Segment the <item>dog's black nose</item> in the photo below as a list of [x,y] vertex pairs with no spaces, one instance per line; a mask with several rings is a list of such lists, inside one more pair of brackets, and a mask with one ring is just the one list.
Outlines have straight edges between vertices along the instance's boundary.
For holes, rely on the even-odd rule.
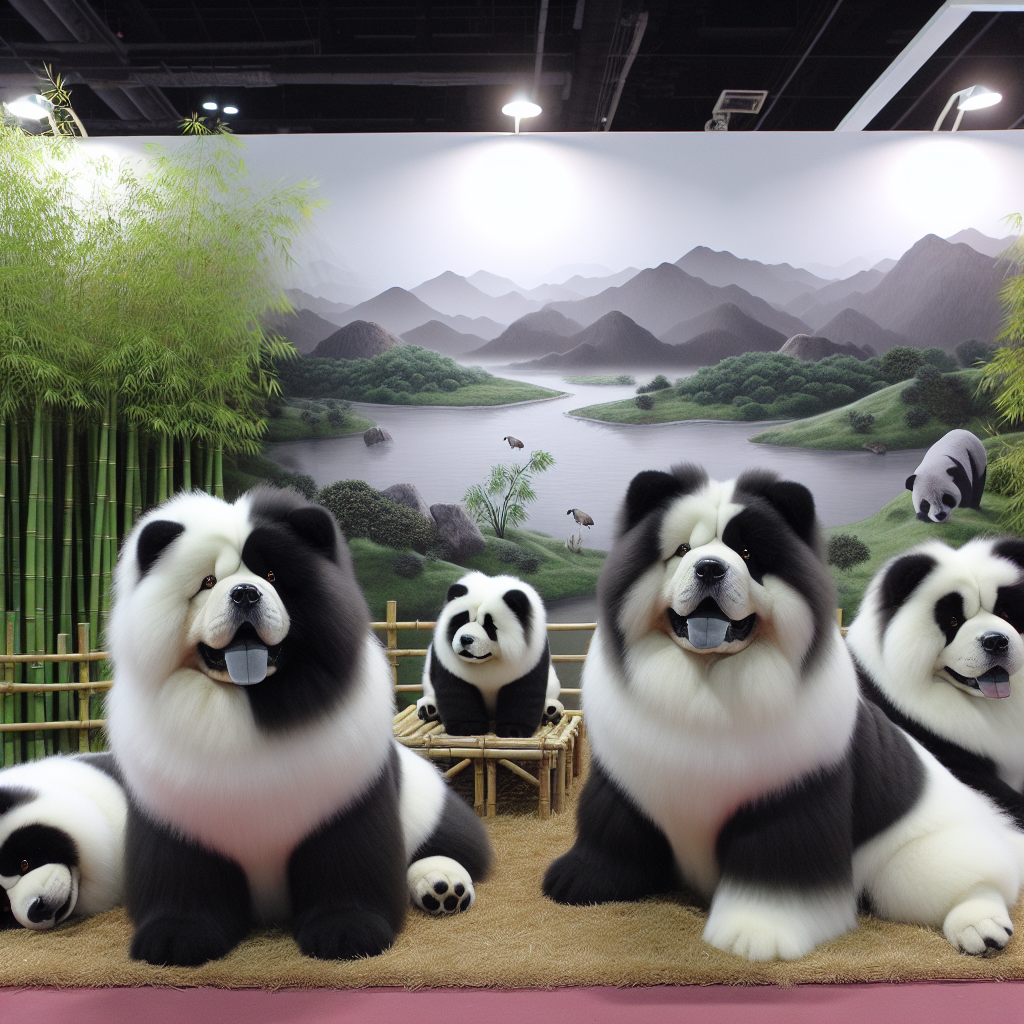
[[694,572],[698,579],[706,583],[721,580],[726,574],[728,570],[727,566],[718,559],[710,558],[704,558],[697,562],[694,568]]
[[232,588],[230,592],[231,599],[235,604],[248,609],[258,603],[261,599],[261,594],[258,588],[249,584],[241,584]]
[[938,521],[943,521],[946,517],[947,513],[943,511],[936,511],[935,516]]
[[1009,644],[1008,638],[1005,634],[998,632],[989,632],[979,636],[979,641],[986,652],[993,653],[1004,653],[1008,650]]
[[53,911],[49,906],[41,897],[37,897],[29,906],[27,910],[27,915],[30,921],[34,923],[39,923],[48,920],[53,917]]
[[460,636],[459,640],[463,647],[470,647],[473,643],[476,638],[472,635],[465,634]]

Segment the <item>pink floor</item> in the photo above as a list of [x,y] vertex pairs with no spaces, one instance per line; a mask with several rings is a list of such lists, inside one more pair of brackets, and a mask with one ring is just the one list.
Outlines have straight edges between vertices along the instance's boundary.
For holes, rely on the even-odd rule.
[[6,1024],[49,1024],[55,1020],[84,1024],[201,1024],[320,1024],[324,1022],[401,1021],[410,1024],[509,1024],[532,1020],[545,1024],[660,1024],[670,1022],[788,1024],[962,1024],[973,1021],[1013,1024],[1024,1022],[1024,982],[888,984],[805,986],[789,989],[762,987],[659,987],[640,989],[595,988],[503,991],[463,989],[408,991],[398,989],[282,991],[144,988],[132,989],[0,989],[0,1019]]

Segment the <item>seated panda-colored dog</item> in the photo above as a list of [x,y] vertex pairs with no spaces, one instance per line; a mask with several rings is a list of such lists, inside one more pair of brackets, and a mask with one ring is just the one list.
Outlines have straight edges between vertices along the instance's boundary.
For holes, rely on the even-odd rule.
[[109,753],[51,757],[12,766],[0,771],[0,897],[11,911],[0,913],[0,927],[12,928],[20,926],[33,930],[49,930],[71,917],[98,913],[116,907],[123,899],[123,858],[126,800],[113,759]]
[[545,608],[534,588],[514,577],[503,575],[492,577],[473,571],[451,585],[436,623],[432,643],[425,660],[422,680],[424,695],[417,703],[418,716],[425,721],[440,720],[449,735],[478,735],[488,733],[492,720],[498,737],[530,737],[543,722],[556,722],[561,718],[560,685],[550,658]]
[[144,515],[125,541],[117,567],[109,636],[116,678],[108,703],[108,733],[130,796],[125,858],[127,910],[135,928],[130,955],[154,964],[195,965],[226,955],[257,922],[289,922],[298,947],[308,956],[345,959],[378,954],[394,942],[410,899],[427,912],[448,913],[469,908],[492,855],[483,825],[430,764],[393,741],[393,683],[382,647],[370,631],[368,609],[353,573],[348,548],[331,514],[292,491],[258,487],[231,504],[198,492],[179,495]]
[[939,540],[928,541],[887,562],[871,581],[846,638],[856,660],[864,693],[884,710],[889,717],[935,755],[958,779],[993,798],[1024,830],[1024,639],[1024,541],[1015,537],[976,539],[955,550]]
[[966,787],[859,694],[856,672],[834,618],[834,589],[821,553],[813,499],[808,489],[764,471],[748,471],[729,483],[712,482],[699,466],[677,466],[670,472],[642,472],[630,484],[614,542],[598,582],[598,625],[583,672],[582,695],[593,761],[578,807],[576,844],[549,867],[542,886],[549,897],[568,905],[639,899],[682,886],[711,904],[703,936],[710,944],[753,960],[796,958],[855,927],[859,899],[865,899],[880,917],[941,928],[955,948],[975,955],[1005,946],[1013,930],[1007,909],[1018,899],[1024,868],[1024,840],[986,798]]

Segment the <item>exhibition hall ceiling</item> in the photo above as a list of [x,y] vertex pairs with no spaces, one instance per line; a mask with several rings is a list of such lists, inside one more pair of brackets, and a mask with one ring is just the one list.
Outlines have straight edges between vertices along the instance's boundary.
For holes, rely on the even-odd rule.
[[[472,0],[351,3],[323,0],[5,0],[0,5],[0,89],[29,85],[48,63],[72,84],[74,104],[91,134],[174,134],[180,120],[210,101],[239,110],[226,118],[236,133],[508,131],[510,124],[500,107],[514,96],[534,94],[544,112],[527,126],[532,131],[592,131],[610,123],[613,131],[700,131],[722,89],[765,89],[770,97],[762,114],[733,116],[730,131],[830,131],[937,10],[940,0],[740,0],[728,3],[692,0]],[[973,13],[869,125],[869,129],[930,129],[951,92],[980,83],[1003,94],[1001,105],[969,114],[960,128],[1002,129],[1024,125],[1024,94],[1019,83],[1024,37],[1024,12]],[[543,10],[542,64],[536,65]]]

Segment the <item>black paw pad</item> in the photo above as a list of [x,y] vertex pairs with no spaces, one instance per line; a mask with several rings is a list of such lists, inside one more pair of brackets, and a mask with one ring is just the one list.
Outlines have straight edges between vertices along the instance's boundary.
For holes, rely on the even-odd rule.
[[1002,943],[991,937],[985,937],[984,941],[987,948],[992,949],[1003,949],[1005,942]]
[[454,887],[454,892],[458,897],[462,897],[465,892],[465,886],[461,883],[457,883]]
[[429,894],[425,894],[421,901],[426,908],[431,911],[437,911],[440,907],[440,902],[435,898]]
[[446,911],[450,912],[454,911],[458,903],[457,897],[453,895],[449,895],[444,901],[444,906]]
[[462,899],[459,905],[460,911],[465,911],[469,906],[471,902],[471,899],[469,895],[465,895]]
[[447,892],[449,887],[447,882],[444,880],[438,880],[432,887],[435,893],[442,895]]

